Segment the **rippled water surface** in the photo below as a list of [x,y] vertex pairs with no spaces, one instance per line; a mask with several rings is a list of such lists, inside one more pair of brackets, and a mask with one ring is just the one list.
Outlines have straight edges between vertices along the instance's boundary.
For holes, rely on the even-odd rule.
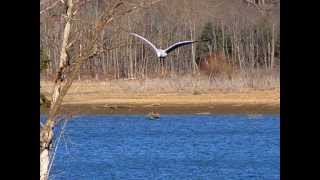
[[183,180],[192,179],[199,180],[206,179],[210,180],[221,179],[258,179],[268,180],[279,179],[280,169],[280,154],[279,150],[280,140],[280,125],[279,116],[273,115],[250,116],[244,115],[162,115],[160,120],[148,120],[144,116],[134,115],[108,115],[104,116],[78,116],[67,123],[65,133],[59,144],[49,179],[84,180],[129,179],[161,179],[165,180],[176,179]]

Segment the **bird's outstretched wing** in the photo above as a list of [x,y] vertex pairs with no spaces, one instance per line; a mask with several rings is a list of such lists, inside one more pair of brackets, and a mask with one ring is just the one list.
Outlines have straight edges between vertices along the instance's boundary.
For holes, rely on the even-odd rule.
[[198,42],[196,41],[180,41],[182,42],[178,42],[170,46],[166,49],[165,50],[166,53],[169,53],[175,49],[182,46],[194,43],[194,42]]
[[139,35],[134,33],[130,33],[130,34],[135,36],[141,39],[147,43],[157,52],[158,49],[156,48],[154,44],[153,44],[149,41],[143,37]]

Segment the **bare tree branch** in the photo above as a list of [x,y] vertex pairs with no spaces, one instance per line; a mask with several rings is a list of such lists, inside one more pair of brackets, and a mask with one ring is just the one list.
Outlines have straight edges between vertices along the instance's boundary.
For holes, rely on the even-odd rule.
[[265,14],[274,6],[278,3],[279,3],[279,0],[274,0],[268,3],[257,3],[253,0],[245,0],[243,1],[257,9],[259,12],[260,13],[264,15]]
[[59,2],[62,2],[60,0],[56,0],[56,1],[46,8],[40,11],[40,15],[53,8],[57,6]]

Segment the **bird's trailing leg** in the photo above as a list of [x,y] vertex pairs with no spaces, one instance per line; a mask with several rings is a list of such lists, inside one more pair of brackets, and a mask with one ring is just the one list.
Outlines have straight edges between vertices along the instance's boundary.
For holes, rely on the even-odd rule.
[[164,77],[165,73],[164,68],[164,58],[162,57],[160,57],[160,64],[161,68],[160,66],[161,70],[161,77]]

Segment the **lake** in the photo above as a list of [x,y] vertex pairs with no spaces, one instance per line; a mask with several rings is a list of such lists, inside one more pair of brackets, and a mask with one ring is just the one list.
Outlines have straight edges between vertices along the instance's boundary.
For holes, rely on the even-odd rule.
[[[256,116],[242,115],[162,115],[160,120],[148,120],[142,115],[92,115],[75,117],[67,123],[65,132],[60,141],[50,175],[50,180],[96,180],[119,179],[128,179],[132,180],[153,179],[169,180],[173,179],[216,180],[230,179],[241,180],[255,179],[272,180],[280,179],[280,122],[279,115],[260,115]],[[55,131],[59,132],[59,126]]]

